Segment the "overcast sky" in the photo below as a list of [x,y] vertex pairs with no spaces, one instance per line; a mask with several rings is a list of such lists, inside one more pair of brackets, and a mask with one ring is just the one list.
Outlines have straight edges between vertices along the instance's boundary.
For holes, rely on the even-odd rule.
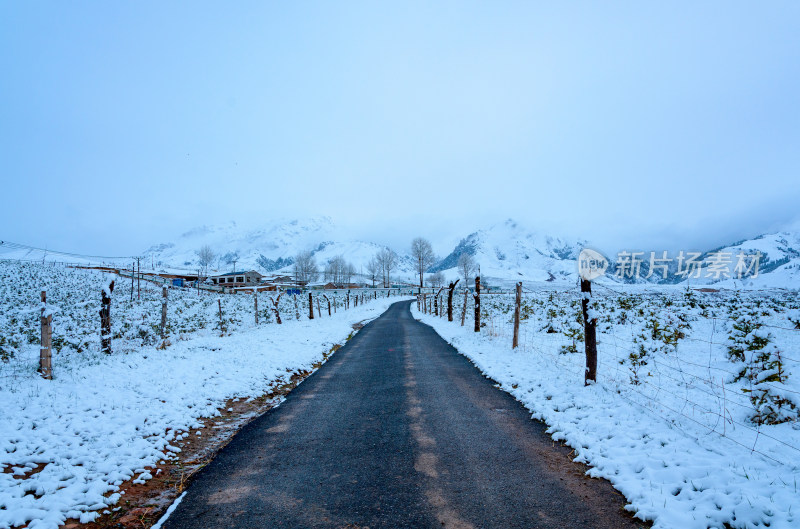
[[799,2],[386,2],[19,2],[0,2],[0,140],[3,205],[0,209],[0,238],[52,249],[127,256],[198,225],[234,220],[248,226],[276,217],[329,216],[354,234],[403,249],[419,233],[439,242],[439,252],[478,227],[512,217],[532,230],[585,239],[604,249],[706,247],[793,225],[800,221],[800,8]]

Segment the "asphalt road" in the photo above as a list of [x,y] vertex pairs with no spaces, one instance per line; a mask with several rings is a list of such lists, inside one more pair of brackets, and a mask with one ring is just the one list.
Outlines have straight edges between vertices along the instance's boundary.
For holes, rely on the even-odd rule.
[[607,482],[583,476],[587,467],[571,462],[568,449],[554,442],[518,402],[497,388],[430,328],[412,319],[408,302],[399,302],[363,329],[315,373],[289,394],[285,402],[245,427],[196,478],[183,501],[164,525],[168,528],[373,528],[626,528],[643,526],[621,510],[625,501]]

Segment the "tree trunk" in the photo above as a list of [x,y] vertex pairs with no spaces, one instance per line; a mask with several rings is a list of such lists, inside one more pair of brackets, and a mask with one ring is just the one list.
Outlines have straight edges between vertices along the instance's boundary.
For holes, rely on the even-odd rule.
[[596,332],[596,319],[590,320],[588,310],[589,302],[591,298],[591,282],[587,280],[581,279],[582,305],[582,310],[584,322],[586,366],[585,377],[585,386],[596,381],[597,359]]
[[515,302],[514,323],[512,346],[512,349],[519,347],[518,346],[520,319],[521,303],[522,283],[518,282],[516,286],[516,298]]

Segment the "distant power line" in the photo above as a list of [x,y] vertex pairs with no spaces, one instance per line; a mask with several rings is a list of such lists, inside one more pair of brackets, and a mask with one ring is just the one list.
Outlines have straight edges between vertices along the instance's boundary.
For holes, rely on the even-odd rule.
[[107,256],[89,255],[71,252],[58,251],[12,242],[10,241],[0,240],[0,250],[8,249],[9,250],[18,250],[39,251],[48,254],[70,257],[90,259],[121,260],[119,259],[129,260],[135,257],[130,256]]

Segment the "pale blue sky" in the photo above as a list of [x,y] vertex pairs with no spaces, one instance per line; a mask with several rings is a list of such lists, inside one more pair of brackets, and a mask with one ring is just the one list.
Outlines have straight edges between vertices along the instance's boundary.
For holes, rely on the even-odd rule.
[[0,216],[0,239],[90,253],[129,255],[200,224],[231,220],[253,225],[266,218],[326,214],[358,235],[402,248],[418,233],[439,241],[440,249],[484,224],[512,217],[535,230],[587,239],[604,248],[705,247],[798,223],[800,187],[800,3],[796,2],[243,2],[9,2],[0,2],[0,163],[4,198]]

